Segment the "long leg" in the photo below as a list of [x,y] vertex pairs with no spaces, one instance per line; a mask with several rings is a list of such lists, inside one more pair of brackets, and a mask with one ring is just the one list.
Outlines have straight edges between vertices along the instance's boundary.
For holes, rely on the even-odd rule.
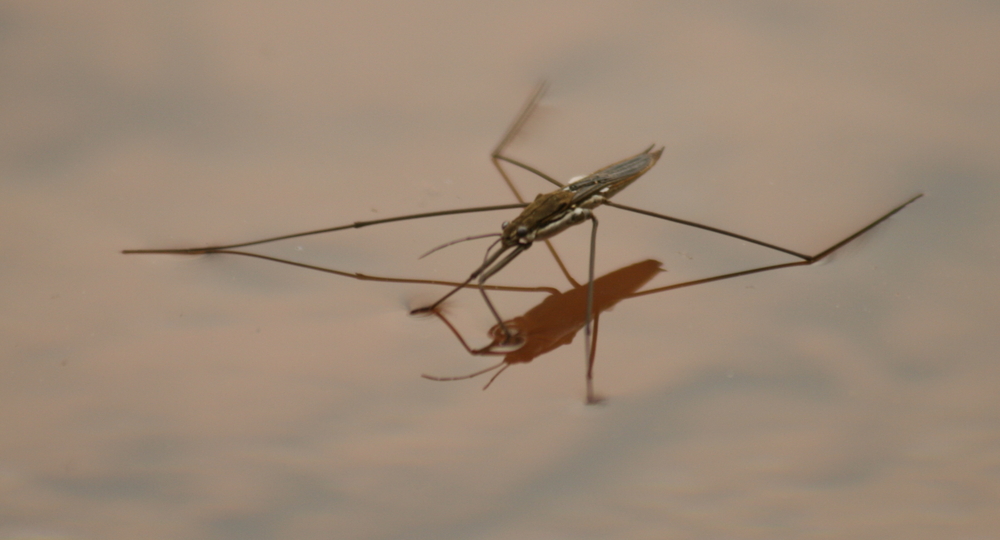
[[595,314],[593,322],[593,333],[592,340],[590,344],[589,355],[587,359],[586,385],[587,399],[587,404],[596,404],[604,401],[596,396],[593,389],[593,370],[596,354],[597,339],[599,334],[599,324],[600,314]]
[[593,394],[592,376],[593,350],[593,345],[591,335],[591,326],[594,315],[594,290],[596,247],[596,241],[598,226],[598,220],[591,214],[590,219],[592,223],[590,250],[588,282],[584,334],[585,336],[585,355],[587,390],[587,396],[586,400],[587,404],[593,404],[599,401]]
[[[424,374],[420,376],[426,379],[443,382],[470,379],[491,371],[499,369],[487,382],[483,389],[486,390],[499,375],[511,365],[506,359],[492,366],[466,375],[445,377],[435,376]],[[491,346],[481,349],[474,349],[470,348],[460,333],[444,315],[439,311],[434,311],[434,313],[452,332],[467,351],[473,355],[503,355],[507,352],[494,352],[490,350]]]
[[313,235],[321,234],[349,229],[355,229],[380,224],[433,217],[471,213],[523,208],[527,205],[523,203],[466,208],[407,215],[368,221],[360,221],[345,225],[291,234],[234,244],[196,248],[123,250],[122,254],[180,254],[197,255],[250,246]]
[[[504,344],[508,344],[513,336],[509,329],[502,319],[490,300],[486,292],[485,286],[485,281],[502,269],[531,245],[517,245],[512,252],[480,275],[478,281],[480,291],[489,309],[497,321],[505,337]],[[503,252],[499,250],[498,255]],[[439,301],[435,306],[441,303]]]
[[471,284],[471,280],[462,283],[438,280],[431,280],[377,276],[354,272],[347,272],[325,267],[307,264],[256,253],[224,249],[209,252],[209,254],[226,254],[237,255],[260,259],[336,275],[362,281],[368,281],[435,285],[455,287],[456,289],[463,288],[477,288],[495,291],[516,292],[537,292],[551,294],[559,294],[559,290],[552,287],[529,287]]
[[[488,355],[499,356],[505,356],[509,351],[505,350],[495,350],[496,342],[478,349],[471,348],[458,330],[440,310],[436,310],[432,313],[441,320],[446,326],[456,337],[465,350],[471,355],[476,356],[484,356]],[[433,380],[453,380],[453,379],[442,377],[436,377],[424,375],[424,377]]]
[[808,255],[794,254],[802,260],[739,271],[670,285],[634,293],[629,297],[635,297],[658,293],[665,291],[743,276],[768,271],[798,266],[811,265],[828,257],[836,251],[889,218],[922,196],[922,194],[918,194],[854,233],[817,254],[812,256]]
[[505,246],[488,256],[486,260],[463,282],[432,304],[428,306],[412,310],[410,314],[433,312],[446,300],[462,288],[467,287],[471,281],[478,278],[477,285],[488,307],[508,340],[513,336],[487,295],[485,281],[498,272],[524,251],[529,248],[531,244],[515,246],[513,250],[502,259],[499,258],[512,246]]
[[559,187],[563,187],[563,184],[538,170],[505,157],[503,153],[507,146],[514,140],[536,108],[547,87],[547,83],[541,82],[536,88],[527,101],[518,115],[491,154],[492,161],[502,177],[519,202],[526,202],[500,164],[500,161],[506,161],[525,169],[535,174]]
[[[665,220],[731,237],[791,255],[801,259],[805,264],[809,264],[828,254],[824,253],[816,256],[810,256],[742,235],[713,227],[682,219],[620,204],[609,201],[605,205]],[[918,194],[895,209],[868,227],[873,227],[879,222],[887,218],[924,195]],[[851,237],[843,243],[846,243],[855,237]],[[868,229],[865,229],[856,234],[861,234]],[[834,249],[840,246],[835,246]]]
[[798,253],[794,251],[741,235],[713,227],[686,220],[620,204],[609,201],[605,205],[624,210],[673,222],[692,227],[698,228],[719,234],[731,237],[762,246],[794,256],[804,260],[808,260],[809,256]]
[[[411,310],[410,314],[416,314],[433,312],[445,301],[461,289],[467,287],[473,280],[487,272],[490,268],[509,247],[504,247],[489,255],[479,267],[471,273],[467,279],[440,298],[431,305]],[[483,290],[482,277],[476,285],[480,290]],[[487,303],[492,311],[496,314],[487,297]],[[520,249],[515,252],[520,253]],[[508,259],[512,257],[508,256]]]
[[511,246],[503,247],[492,254],[463,282],[432,304],[428,306],[412,310],[411,314],[435,312],[440,305],[459,290],[469,285],[473,279],[477,279],[477,285],[489,310],[495,318],[505,336],[505,343],[509,343],[513,335],[493,305],[486,292],[487,288],[484,282],[498,272],[524,251],[531,246],[527,245],[517,245],[504,259],[498,260]]
[[[520,112],[491,154],[491,160],[506,184],[519,202],[526,203],[525,199],[516,187],[500,163],[501,161],[505,161],[528,171],[559,187],[564,187],[564,184],[535,168],[505,156],[503,154],[509,144],[515,139],[534,111],[547,88],[547,84],[543,81],[536,88],[525,104]],[[575,280],[549,240],[545,240],[546,245],[561,271],[574,288],[580,284]]]

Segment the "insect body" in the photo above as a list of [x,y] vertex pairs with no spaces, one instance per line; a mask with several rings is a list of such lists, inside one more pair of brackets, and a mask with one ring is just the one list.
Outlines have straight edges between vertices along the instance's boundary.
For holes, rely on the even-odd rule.
[[591,210],[602,205],[653,167],[662,154],[663,149],[652,151],[652,146],[642,152],[570,183],[561,189],[545,194],[541,194],[514,220],[505,224],[502,237],[504,245],[529,244],[534,241],[548,239],[571,226],[591,218]]
[[[539,194],[514,220],[504,223],[498,242],[500,247],[487,256],[482,265],[473,272],[466,282],[455,288],[432,305],[413,311],[417,313],[434,311],[443,301],[476,278],[485,301],[505,336],[507,346],[516,345],[512,340],[518,340],[499,315],[482,286],[486,280],[498,272],[536,241],[546,240],[575,225],[591,220],[596,234],[597,222],[592,210],[606,203],[613,196],[636,180],[655,165],[662,153],[662,148],[655,151],[652,145],[641,153],[606,167],[546,194]],[[589,323],[593,307],[592,290],[588,300],[586,335],[589,341]],[[506,257],[500,259],[503,253],[513,249]],[[593,283],[593,263],[589,283]]]

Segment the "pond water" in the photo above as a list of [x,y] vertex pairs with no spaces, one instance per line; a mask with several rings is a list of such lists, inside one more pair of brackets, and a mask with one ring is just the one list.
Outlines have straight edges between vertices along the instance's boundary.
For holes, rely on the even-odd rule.
[[[1000,7],[982,2],[891,4],[748,2],[592,4],[341,3],[61,4],[9,3],[0,9],[0,279],[0,539],[69,538],[520,538],[991,538],[1000,527],[1000,340],[996,337],[1000,94]],[[121,255],[122,250],[217,245],[398,215],[515,202],[488,155],[539,80],[551,86],[509,154],[562,180],[601,168],[655,143],[666,147],[658,164],[614,201],[730,230],[802,253],[817,254],[919,192],[925,197],[821,263],[615,301],[600,319],[594,382],[604,404],[585,406],[583,339],[573,307],[552,351],[507,369],[484,393],[487,378],[439,383],[419,377],[467,375],[501,359],[470,356],[440,319],[408,315],[448,290],[438,285],[360,281],[238,256]],[[407,221],[260,246],[256,252],[350,272],[411,279],[462,280],[481,262],[488,241],[461,243],[419,260],[428,249],[466,235],[495,232],[516,210]],[[645,289],[794,260],[748,243],[610,208],[601,208],[596,273],[602,276],[648,260]],[[490,280],[499,285],[574,289],[540,244]],[[461,291],[444,310],[472,347],[487,346],[493,319],[476,291]],[[553,242],[576,281],[586,281],[589,227],[566,231]],[[551,293],[500,291],[491,295],[505,319],[528,313]],[[526,197],[553,189],[535,176],[508,167]]]

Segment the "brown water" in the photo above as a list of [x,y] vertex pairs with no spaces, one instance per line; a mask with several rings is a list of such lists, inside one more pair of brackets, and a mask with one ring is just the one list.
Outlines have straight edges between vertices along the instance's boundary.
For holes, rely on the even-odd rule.
[[[8,3],[0,8],[0,482],[0,538],[434,538],[518,539],[565,538],[993,538],[1000,529],[1000,441],[997,180],[1000,169],[1000,8],[985,1],[906,4],[884,2],[516,3],[142,3]],[[211,245],[409,213],[513,201],[487,156],[538,79],[552,87],[510,154],[562,179],[586,173],[658,143],[667,146],[659,165],[615,200],[735,231],[795,250],[817,253],[918,192],[927,196],[822,265],[784,270],[617,302],[601,319],[595,384],[606,405],[584,407],[582,339],[507,371],[484,393],[481,380],[433,383],[418,376],[472,373],[497,359],[471,358],[440,321],[406,315],[444,292],[439,286],[360,282],[240,257],[122,256],[120,249]],[[398,277],[461,280],[481,261],[484,242],[461,244],[418,261],[420,253],[453,238],[496,230],[512,213],[499,212],[389,225],[282,243],[259,251],[343,270]],[[606,208],[599,211],[598,274],[652,258],[666,269],[648,287],[790,260],[761,248]],[[497,275],[497,284],[571,288],[540,245]],[[486,345],[492,318],[471,290],[449,301],[447,311],[473,346]],[[588,232],[579,226],[555,242],[578,280],[586,278]],[[498,309],[509,318],[542,301],[541,293],[494,293]],[[530,196],[552,187],[527,174],[515,176]]]

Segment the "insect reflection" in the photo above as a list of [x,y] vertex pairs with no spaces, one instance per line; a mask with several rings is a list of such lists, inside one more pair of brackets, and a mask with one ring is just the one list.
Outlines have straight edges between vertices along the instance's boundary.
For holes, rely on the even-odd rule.
[[[439,308],[433,311],[454,334],[470,355],[503,355],[504,359],[498,364],[470,374],[452,377],[422,376],[434,381],[451,381],[469,379],[498,369],[482,389],[488,388],[497,377],[511,365],[530,362],[539,356],[571,343],[578,332],[585,327],[587,322],[588,286],[579,284],[564,292],[552,293],[536,306],[519,316],[492,327],[489,332],[493,342],[483,348],[472,349],[457,329]],[[594,361],[600,315],[623,300],[634,296],[637,291],[662,271],[660,262],[650,259],[618,269],[593,280],[593,310],[594,336],[590,350],[591,358],[588,363],[587,384],[592,387]],[[511,329],[523,338],[523,342],[517,347],[506,346],[507,335],[504,328]],[[590,390],[588,394],[591,402],[601,401]]]

